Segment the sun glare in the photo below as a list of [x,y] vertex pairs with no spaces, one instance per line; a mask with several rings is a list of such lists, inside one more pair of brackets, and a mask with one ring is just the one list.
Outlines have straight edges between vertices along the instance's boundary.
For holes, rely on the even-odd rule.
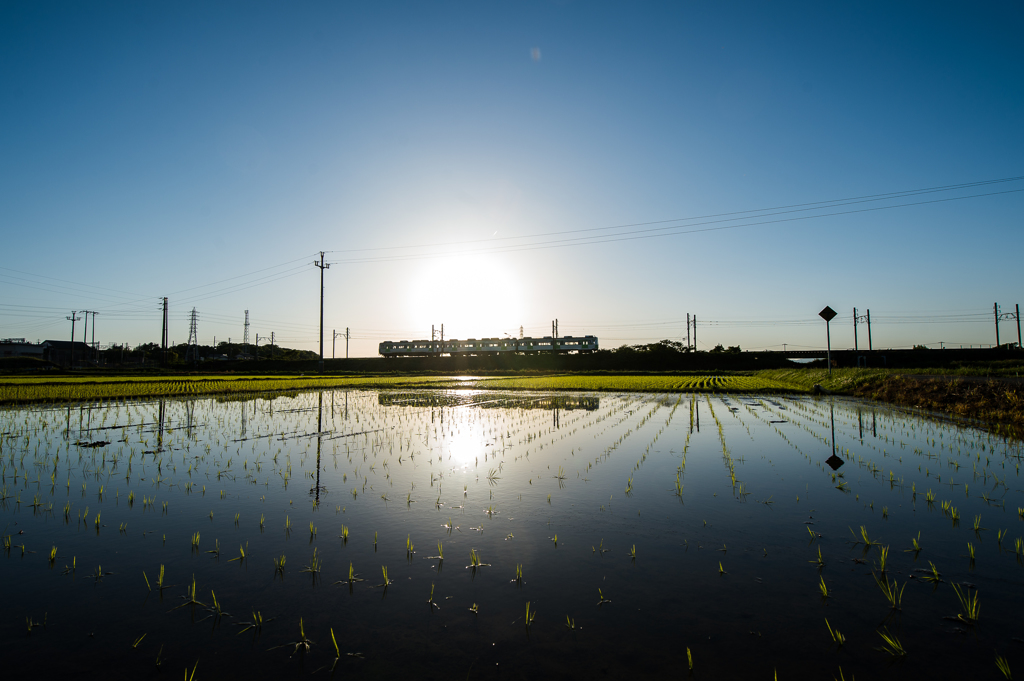
[[514,275],[497,256],[469,254],[428,261],[418,267],[408,285],[407,316],[411,327],[425,330],[416,338],[428,338],[432,324],[439,328],[444,323],[446,338],[473,338],[500,337],[506,333],[514,334],[524,322],[522,315],[525,279]]

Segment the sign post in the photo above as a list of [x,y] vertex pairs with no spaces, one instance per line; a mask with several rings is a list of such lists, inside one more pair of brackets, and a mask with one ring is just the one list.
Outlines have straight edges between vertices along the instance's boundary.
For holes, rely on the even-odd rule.
[[831,307],[827,306],[819,312],[819,316],[823,318],[826,322],[827,338],[827,352],[828,374],[831,375],[830,336],[830,325],[829,323],[837,314]]

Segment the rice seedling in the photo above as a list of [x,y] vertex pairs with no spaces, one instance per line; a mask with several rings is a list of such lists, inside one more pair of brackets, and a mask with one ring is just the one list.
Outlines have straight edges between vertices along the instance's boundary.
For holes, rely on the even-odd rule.
[[922,578],[922,579],[935,585],[943,581],[939,572],[933,562],[929,561],[930,569]]
[[428,604],[440,610],[440,607],[434,601],[434,592],[435,586],[433,582],[431,584],[431,589],[427,601]]
[[606,603],[611,603],[611,600],[604,597],[601,589],[599,588],[598,590],[599,594],[599,600],[596,606],[600,606]]
[[474,615],[478,615],[479,611],[479,607],[477,603],[474,602],[470,608],[468,610],[474,614]]
[[491,565],[489,564],[482,563],[479,556],[475,549],[471,549],[471,564],[466,566],[467,569],[474,569],[489,566]]
[[819,571],[825,567],[825,562],[822,555],[820,546],[819,545],[816,559],[808,561],[809,562],[815,564]]
[[343,543],[347,543],[349,535],[349,528],[343,524],[341,527],[341,535],[338,536],[343,540]]
[[571,630],[575,630],[576,628],[575,622],[574,619],[570,619],[570,618],[567,614],[566,619],[566,627]]
[[286,556],[283,554],[278,558],[273,560],[275,567],[275,575],[280,574],[283,578],[284,574],[286,560]]
[[525,611],[525,620],[524,618],[525,625],[528,629],[532,624],[536,615],[536,611],[531,611],[530,605],[530,601],[527,601]]
[[239,551],[239,556],[231,559],[227,562],[233,562],[237,561],[241,563],[246,560],[246,553],[245,549],[249,546],[247,541],[245,547],[240,544]]
[[[855,540],[853,543],[854,546],[862,544],[867,548],[874,546],[879,545],[879,541],[870,539],[865,526],[860,526],[860,537],[859,541],[854,533]],[[852,527],[851,529],[851,534],[853,534]]]
[[831,597],[831,593],[828,588],[824,581],[823,576],[819,576],[820,581],[819,586],[819,590],[821,594],[822,599],[827,599]]
[[693,660],[691,651],[689,647],[686,647],[687,661],[688,665],[688,669],[692,674],[693,668]]
[[190,674],[186,665],[185,672],[185,681],[194,681],[194,675],[196,670],[198,666],[198,660],[197,660]]
[[[241,634],[247,631],[253,631],[254,635],[258,635],[262,631],[262,627],[265,621],[262,616],[261,612],[252,609],[252,620],[238,623],[241,628],[238,634]],[[271,621],[274,618],[269,618],[267,622]]]
[[514,579],[510,581],[515,582],[521,586],[523,582],[523,575],[522,564],[516,564],[516,571]]
[[191,547],[193,552],[199,552],[200,532],[194,532],[191,538]]
[[981,516],[979,515],[974,516],[973,531],[976,533],[988,529],[981,526]]
[[917,554],[919,554],[922,548],[919,542],[920,538],[920,531],[915,539],[914,537],[911,538],[912,544],[912,548],[904,550],[906,552],[915,552],[915,559]]
[[48,559],[49,565],[52,570],[56,557],[57,550],[57,546],[52,546]]
[[968,586],[963,592],[957,584],[952,584],[953,588],[956,594],[961,607],[961,612],[957,615],[958,619],[970,625],[976,624],[980,616],[980,605],[978,601],[978,594],[976,590],[972,591],[972,587]]
[[26,617],[27,632],[31,634],[33,629],[40,627],[46,628],[47,613],[44,613],[44,617],[43,621],[39,622],[33,621],[32,617]]
[[876,632],[883,640],[883,646],[877,650],[885,652],[894,657],[902,657],[906,656],[906,652],[898,638],[890,633],[886,627],[881,630]]
[[315,547],[309,564],[304,566],[300,571],[312,574],[315,578],[322,571],[322,563],[318,553],[318,549]]
[[1008,661],[1003,657],[997,655],[995,659],[995,663],[998,670],[1003,674],[1006,679],[1012,679],[1012,675]]
[[722,575],[726,574],[726,572],[720,560],[719,563],[719,574]]
[[304,623],[302,618],[300,617],[299,625],[300,637],[295,641],[288,642],[274,647],[267,650],[274,650],[280,648],[292,647],[293,651],[289,657],[293,657],[300,652],[304,654],[309,652],[314,642],[307,637],[304,631]]
[[411,541],[411,534],[406,536],[407,538],[405,546],[407,555],[407,557],[411,557],[415,553],[414,549],[414,545]]
[[219,539],[215,539],[215,546],[212,550],[207,550],[206,553],[210,554],[214,554],[214,557],[219,558],[220,552]]
[[312,521],[309,522],[309,526],[310,540],[311,540],[316,537],[317,530]]
[[378,587],[383,587],[386,589],[389,585],[393,583],[393,580],[389,579],[388,572],[386,566],[382,566],[383,583],[376,585]]
[[887,572],[888,555],[889,551],[889,546],[880,547],[880,556],[878,565],[876,567],[879,573],[884,574]]
[[550,539],[557,548],[558,541],[558,538],[557,533]]
[[838,647],[842,647],[846,639],[844,635],[837,629],[832,629],[826,617],[825,622],[831,637],[834,642],[838,643]]
[[197,601],[197,595],[195,578],[194,575],[191,585],[186,587],[186,595],[181,598],[185,601],[171,610],[172,611],[188,606],[192,606],[193,610],[196,606],[205,607],[207,604]]
[[141,642],[146,636],[148,632],[147,632],[135,639],[131,647],[135,650]]
[[875,575],[875,580],[890,606],[891,610],[901,611],[901,605],[902,595],[906,586],[906,582],[901,588],[895,580],[891,581],[884,574],[881,579]]
[[974,563],[975,559],[975,548],[969,541],[967,544],[969,558],[972,564]]

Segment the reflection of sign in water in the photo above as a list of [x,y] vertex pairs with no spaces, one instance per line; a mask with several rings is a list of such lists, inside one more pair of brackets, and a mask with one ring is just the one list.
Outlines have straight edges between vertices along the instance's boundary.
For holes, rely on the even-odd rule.
[[486,408],[525,409],[538,409],[551,410],[555,409],[572,410],[578,409],[595,410],[600,407],[600,398],[595,396],[553,395],[537,395],[533,394],[515,395],[497,395],[493,393],[470,393],[455,391],[451,392],[378,393],[378,403],[383,406],[408,406],[417,407],[462,406]]

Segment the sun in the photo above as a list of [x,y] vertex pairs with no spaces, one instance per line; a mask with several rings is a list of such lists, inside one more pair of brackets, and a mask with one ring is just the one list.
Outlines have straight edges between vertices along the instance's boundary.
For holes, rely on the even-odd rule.
[[411,326],[425,331],[416,338],[429,338],[431,325],[445,326],[445,339],[500,337],[507,333],[514,336],[522,322],[522,303],[529,278],[515,276],[499,256],[484,254],[464,254],[427,261],[415,270],[408,285],[407,316]]

